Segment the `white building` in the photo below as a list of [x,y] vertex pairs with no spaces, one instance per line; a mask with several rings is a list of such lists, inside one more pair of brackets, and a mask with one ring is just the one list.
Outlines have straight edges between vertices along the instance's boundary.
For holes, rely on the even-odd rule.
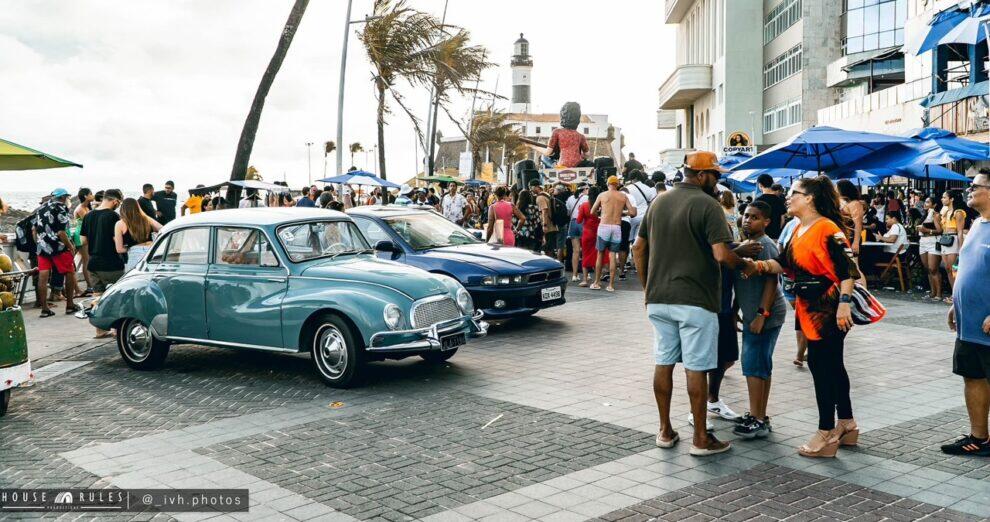
[[514,44],[514,53],[511,60],[512,80],[512,93],[510,111],[514,113],[531,113],[531,74],[534,62],[529,54],[529,43],[521,32],[519,37]]

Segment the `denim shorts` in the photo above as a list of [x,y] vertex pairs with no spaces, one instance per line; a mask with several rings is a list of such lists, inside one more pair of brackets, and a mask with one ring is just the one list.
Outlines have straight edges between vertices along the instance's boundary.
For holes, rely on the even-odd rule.
[[745,377],[754,377],[762,379],[769,379],[772,373],[772,359],[777,340],[782,327],[778,326],[773,328],[766,328],[759,334],[753,334],[747,327],[743,329],[742,342],[742,372]]
[[566,237],[569,239],[580,239],[582,235],[583,231],[583,225],[579,223],[575,219],[571,219],[568,227]]
[[655,304],[647,304],[648,317],[655,331],[654,350],[655,364],[661,366],[674,365],[680,361],[687,370],[696,371],[706,371],[716,368],[718,361],[717,339],[718,327],[717,314],[696,306],[685,305]]

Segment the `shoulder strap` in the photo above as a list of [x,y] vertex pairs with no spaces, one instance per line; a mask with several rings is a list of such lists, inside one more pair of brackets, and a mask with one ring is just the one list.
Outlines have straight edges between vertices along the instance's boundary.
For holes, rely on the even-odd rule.
[[647,198],[638,183],[634,183],[632,186],[636,188],[640,193],[643,198],[643,199],[647,201],[647,204],[650,204],[652,202],[653,198]]

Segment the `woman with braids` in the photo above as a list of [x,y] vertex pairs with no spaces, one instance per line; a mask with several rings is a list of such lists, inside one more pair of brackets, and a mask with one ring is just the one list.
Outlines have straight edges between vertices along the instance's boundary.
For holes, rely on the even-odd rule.
[[776,260],[754,261],[748,260],[743,271],[746,275],[784,273],[794,281],[796,319],[801,330],[808,340],[808,365],[812,373],[819,412],[819,428],[810,441],[797,449],[801,455],[809,457],[834,457],[840,445],[855,445],[858,440],[858,428],[853,417],[850,395],[850,382],[843,362],[844,338],[852,326],[851,303],[855,280],[860,278],[845,231],[847,226],[840,208],[839,196],[833,184],[826,176],[796,180],[788,197],[788,212],[801,220],[785,249]]

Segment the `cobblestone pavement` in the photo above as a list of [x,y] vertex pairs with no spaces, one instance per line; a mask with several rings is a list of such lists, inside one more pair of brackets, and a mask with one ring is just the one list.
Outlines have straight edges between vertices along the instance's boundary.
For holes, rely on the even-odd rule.
[[[960,380],[951,374],[952,335],[943,328],[946,307],[882,293],[890,317],[878,325],[857,328],[846,340],[855,414],[863,431],[858,448],[841,450],[837,459],[815,460],[799,457],[793,449],[812,434],[817,418],[810,373],[791,364],[796,349],[792,334],[782,335],[777,348],[770,408],[775,432],[766,440],[735,442],[731,452],[704,460],[689,456],[684,441],[671,451],[653,446],[657,416],[652,394],[652,331],[645,318],[641,294],[630,280],[612,294],[570,287],[568,305],[543,312],[534,318],[493,327],[489,337],[466,345],[448,364],[432,365],[417,359],[371,364],[367,385],[350,391],[326,388],[316,378],[307,357],[180,346],[173,348],[164,371],[149,373],[130,371],[120,360],[113,345],[89,345],[38,361],[40,367],[60,359],[34,387],[16,390],[8,416],[0,420],[0,487],[186,488],[217,487],[250,489],[251,512],[226,515],[183,513],[131,513],[132,519],[430,520],[642,520],[777,519],[800,520],[964,520],[990,517],[990,459],[946,458],[936,448],[968,430]],[[728,371],[721,397],[740,413],[746,410],[745,382],[737,367]],[[686,433],[687,400],[682,372],[675,372],[675,427]],[[732,440],[731,425],[714,419],[720,438]]]

